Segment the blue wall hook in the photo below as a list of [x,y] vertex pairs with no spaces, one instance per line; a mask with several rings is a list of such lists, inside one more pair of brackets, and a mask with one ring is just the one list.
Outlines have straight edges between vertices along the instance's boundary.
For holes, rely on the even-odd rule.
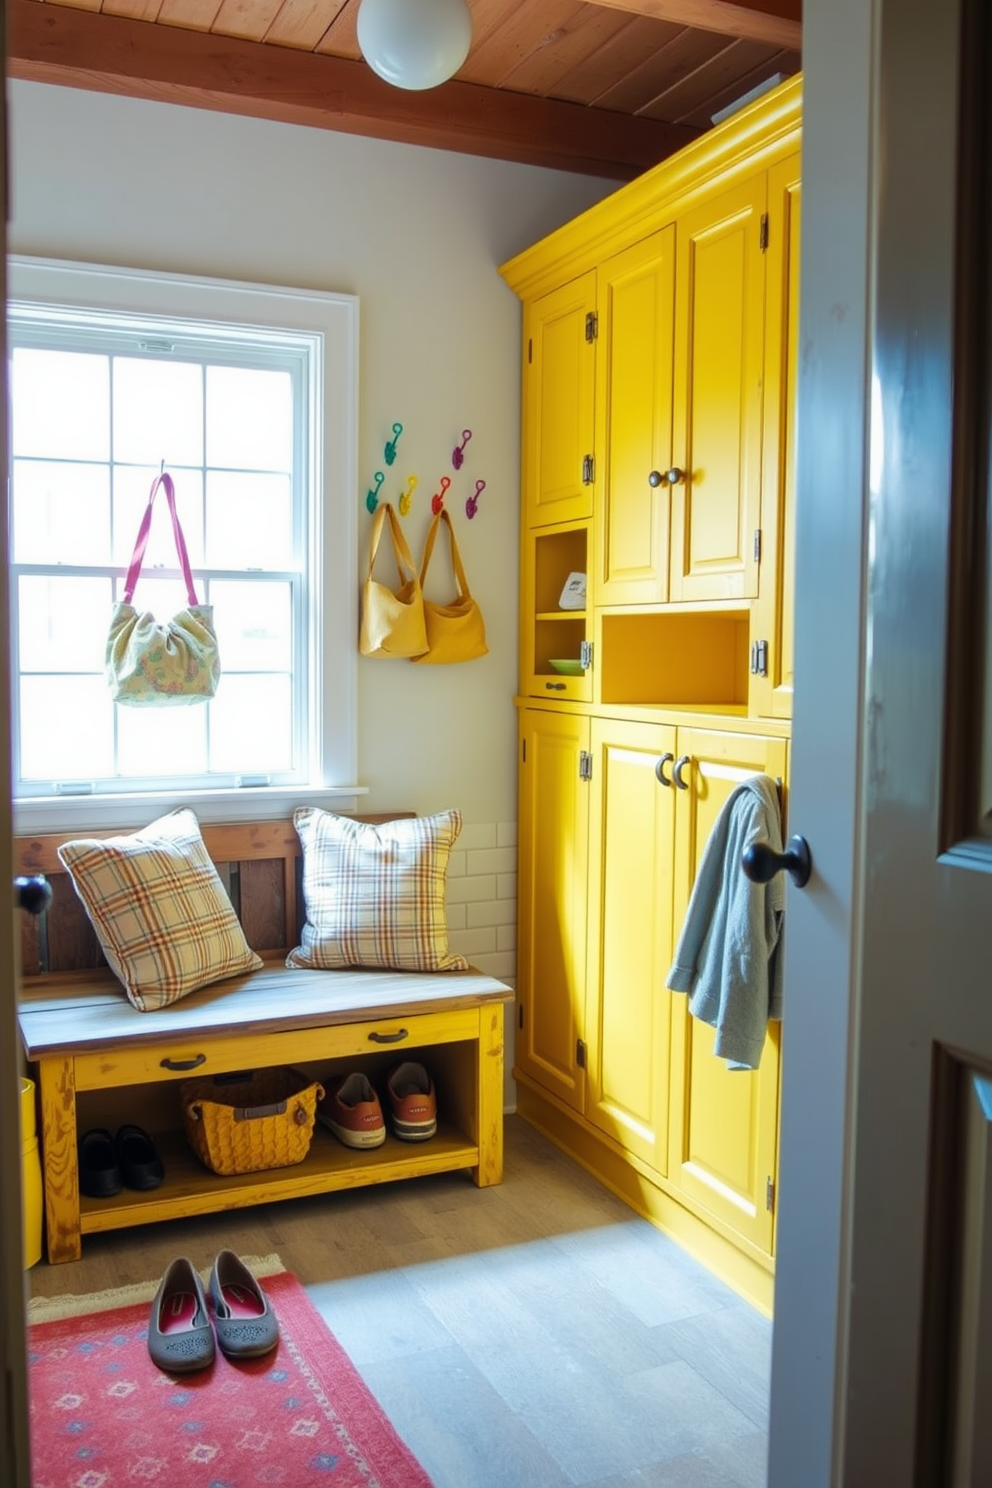
[[366,506],[370,514],[374,513],[378,504],[378,494],[385,478],[383,471],[376,471],[374,475],[374,487],[369,489],[366,496]]
[[384,449],[384,459],[387,465],[392,465],[396,458],[396,448],[398,440],[403,431],[404,426],[399,422],[392,424],[393,439],[386,442]]

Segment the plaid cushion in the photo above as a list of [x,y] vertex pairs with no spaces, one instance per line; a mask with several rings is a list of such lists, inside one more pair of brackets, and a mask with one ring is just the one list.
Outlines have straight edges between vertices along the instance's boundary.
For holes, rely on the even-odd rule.
[[240,924],[201,837],[195,813],[180,808],[132,835],[71,841],[59,847],[58,854],[89,917],[111,969],[122,982],[131,1002],[142,1012],[165,1007],[204,985],[261,967],[263,963],[247,944]]
[[448,811],[432,816],[397,820],[376,826],[312,808],[298,808],[292,817],[304,851],[303,888],[307,917],[300,944],[286,959],[289,967],[328,969],[371,967],[418,971],[466,970],[465,958],[449,952],[445,908],[445,878],[450,851],[462,827],[458,811]]

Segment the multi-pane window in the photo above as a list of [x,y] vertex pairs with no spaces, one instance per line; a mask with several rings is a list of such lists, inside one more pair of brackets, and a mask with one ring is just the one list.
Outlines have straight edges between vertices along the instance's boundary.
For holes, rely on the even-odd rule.
[[[15,794],[24,797],[268,785],[331,785],[320,728],[324,649],[315,646],[326,582],[320,478],[323,351],[320,336],[213,322],[38,305],[14,299],[8,312],[12,706]],[[212,605],[223,673],[214,699],[188,706],[132,707],[112,703],[103,668],[113,602],[121,599],[137,532],[153,480],[163,467],[172,475],[198,601]],[[134,606],[165,620],[188,603],[163,491],[159,492]]]

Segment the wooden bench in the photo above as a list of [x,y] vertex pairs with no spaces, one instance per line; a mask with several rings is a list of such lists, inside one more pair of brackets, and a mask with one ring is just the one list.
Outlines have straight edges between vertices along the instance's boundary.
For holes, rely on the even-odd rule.
[[[15,839],[15,873],[48,876],[54,894],[50,908],[36,919],[22,916],[22,975],[18,1020],[24,1051],[39,1084],[47,1256],[52,1264],[80,1258],[82,1235],[419,1175],[469,1169],[480,1187],[498,1183],[502,1176],[503,1106],[503,1004],[514,995],[501,981],[475,971],[439,973],[289,970],[283,965],[287,950],[298,943],[303,916],[300,843],[291,821],[202,825],[203,838],[232,899],[250,945],[265,961],[264,969],[207,987],[158,1012],[133,1009],[110,969],[55,849],[72,835],[109,836],[117,833],[64,833]],[[222,1178],[201,1166],[183,1134],[179,1081],[238,1071],[291,1065],[323,1080],[361,1067],[375,1081],[399,1057],[416,1057],[428,1067],[438,1089],[438,1134],[422,1144],[399,1141],[390,1133],[380,1149],[352,1151],[318,1123],[302,1164]],[[153,1190],[97,1199],[79,1194],[77,1137],[95,1125],[111,1128],[132,1120],[153,1133],[166,1169],[165,1181]]]

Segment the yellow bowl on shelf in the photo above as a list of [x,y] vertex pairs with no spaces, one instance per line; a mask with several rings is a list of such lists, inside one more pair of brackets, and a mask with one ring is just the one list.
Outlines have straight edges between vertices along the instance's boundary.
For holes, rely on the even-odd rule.
[[549,665],[555,671],[562,674],[571,675],[581,675],[584,669],[580,660],[576,659],[549,659]]

